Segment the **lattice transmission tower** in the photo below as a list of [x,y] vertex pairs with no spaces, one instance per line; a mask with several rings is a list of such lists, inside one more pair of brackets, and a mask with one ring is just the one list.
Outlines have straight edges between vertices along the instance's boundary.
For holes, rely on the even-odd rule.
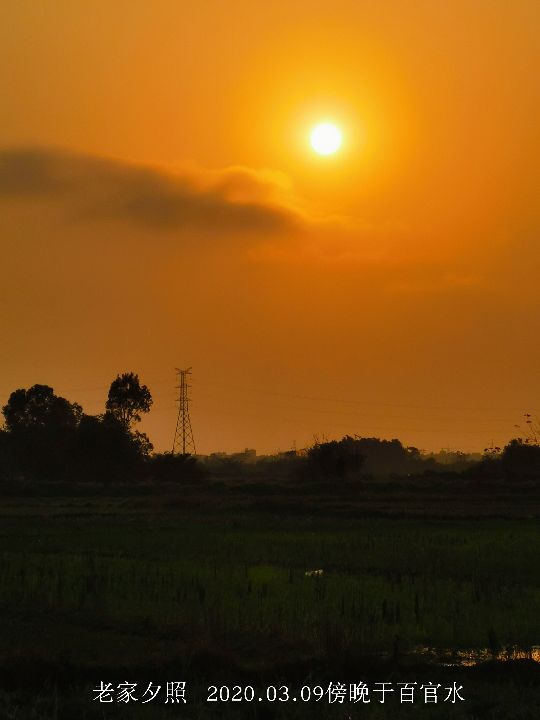
[[196,451],[194,438],[189,411],[189,393],[188,391],[191,386],[187,384],[187,376],[191,374],[191,367],[184,370],[176,369],[179,381],[179,383],[176,387],[179,391],[179,398],[178,396],[179,407],[175,433],[174,437],[172,453],[177,454],[181,453],[183,454],[190,453],[194,455]]

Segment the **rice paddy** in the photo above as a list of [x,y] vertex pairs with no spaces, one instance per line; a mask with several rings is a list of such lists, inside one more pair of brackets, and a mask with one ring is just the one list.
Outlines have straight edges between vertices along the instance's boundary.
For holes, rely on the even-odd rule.
[[495,658],[537,657],[540,640],[540,565],[536,557],[540,539],[540,525],[536,519],[436,520],[396,518],[326,518],[249,512],[185,514],[176,509],[162,514],[132,512],[128,505],[112,512],[103,500],[103,513],[80,507],[77,513],[27,511],[14,518],[12,510],[2,518],[0,560],[1,666],[5,673],[16,664],[46,679],[65,667],[79,683],[105,669],[125,675],[168,667],[175,662],[184,670],[233,679],[240,674],[302,672],[310,666],[326,673],[334,665],[345,673],[375,661],[468,663]]

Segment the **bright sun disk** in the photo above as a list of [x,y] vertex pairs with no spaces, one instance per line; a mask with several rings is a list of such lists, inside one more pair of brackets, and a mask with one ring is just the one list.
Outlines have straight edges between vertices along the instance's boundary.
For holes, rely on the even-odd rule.
[[321,122],[312,129],[310,136],[310,140],[311,146],[315,152],[321,155],[329,155],[335,153],[340,147],[342,143],[342,134],[339,128],[334,124],[327,122]]

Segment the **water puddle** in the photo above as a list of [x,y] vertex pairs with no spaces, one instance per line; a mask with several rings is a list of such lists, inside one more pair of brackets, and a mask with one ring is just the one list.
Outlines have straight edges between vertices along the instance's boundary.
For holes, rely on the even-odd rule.
[[490,661],[495,661],[506,662],[525,659],[540,663],[540,646],[532,646],[528,649],[519,648],[517,645],[498,650],[493,650],[488,648],[476,649],[454,650],[441,650],[440,648],[420,647],[415,649],[414,655],[439,665],[468,667],[473,666]]

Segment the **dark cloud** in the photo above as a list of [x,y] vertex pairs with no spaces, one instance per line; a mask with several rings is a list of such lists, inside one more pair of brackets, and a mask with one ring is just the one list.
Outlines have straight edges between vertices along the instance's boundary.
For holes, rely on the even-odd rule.
[[272,233],[293,229],[301,224],[300,215],[284,202],[277,199],[279,192],[278,180],[267,173],[260,173],[244,168],[233,168],[220,171],[204,171],[176,174],[160,169],[91,156],[41,148],[25,148],[0,151],[0,198],[41,199],[62,204],[71,216],[87,221],[121,220],[152,229],[177,230],[187,227],[233,232],[253,232]]

